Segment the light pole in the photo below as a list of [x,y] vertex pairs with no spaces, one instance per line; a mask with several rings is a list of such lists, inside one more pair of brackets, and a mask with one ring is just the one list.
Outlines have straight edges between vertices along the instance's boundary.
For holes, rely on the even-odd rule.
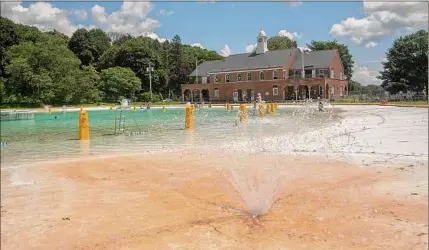
[[150,95],[151,101],[153,97],[152,94],[152,85],[151,74],[154,70],[152,66],[151,67],[151,63],[149,63],[149,67],[146,68],[146,72],[150,73],[149,74],[150,88]]

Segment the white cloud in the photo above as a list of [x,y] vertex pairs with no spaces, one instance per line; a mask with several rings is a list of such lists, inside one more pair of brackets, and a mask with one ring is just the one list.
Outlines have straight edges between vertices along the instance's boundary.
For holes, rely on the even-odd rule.
[[223,49],[221,49],[219,54],[224,57],[228,57],[231,53],[231,51],[228,45],[225,45]]
[[351,17],[341,21],[339,24],[335,24],[331,27],[330,34],[339,37],[349,37],[355,44],[360,45],[373,41],[377,41],[390,36],[401,33],[414,31],[414,30],[427,27],[428,13],[428,4],[423,2],[400,2],[395,1],[391,2],[363,2],[363,8],[366,16],[362,18],[357,18]]
[[198,47],[202,49],[203,49],[205,48],[201,45],[203,44],[198,43],[194,43],[190,45],[194,47]]
[[164,9],[162,9],[158,11],[157,15],[168,16],[174,13],[173,11],[168,11]]
[[157,39],[162,42],[166,40],[157,35],[154,30],[160,26],[159,21],[147,17],[149,12],[153,9],[151,2],[123,2],[119,10],[111,13],[106,13],[105,8],[96,4],[90,9],[91,17],[95,24],[88,26],[73,23],[70,18],[70,14],[74,14],[78,19],[83,20],[88,19],[88,13],[84,10],[64,9],[56,8],[53,4],[44,2],[38,2],[31,4],[26,8],[19,2],[1,2],[1,15],[8,18],[17,23],[34,26],[43,31],[49,31],[55,29],[69,36],[78,28],[100,28],[107,32],[127,33],[136,36],[145,36]]
[[289,5],[291,7],[296,7],[302,4],[303,2],[298,1],[296,2],[286,2],[288,6]]
[[105,13],[105,8],[99,5],[95,5],[91,10],[92,16],[97,25],[104,29],[106,31],[111,32],[126,33],[137,36],[141,35],[145,36],[158,37],[158,36],[153,35],[153,30],[159,27],[160,25],[159,21],[152,19],[147,17],[148,13],[153,9],[151,2],[123,2],[123,3],[119,11],[116,11],[109,14]]
[[60,9],[55,7],[51,3],[41,2],[32,3],[26,8],[22,6],[21,2],[1,2],[1,16],[5,17],[10,19],[16,23],[24,24],[34,26],[38,28],[43,31],[57,30],[70,36],[77,28],[72,22],[69,18],[69,11],[64,9]]
[[278,36],[285,37],[287,37],[292,40],[296,40],[295,39],[300,37],[301,35],[296,32],[290,32],[286,30],[281,30],[278,32]]
[[248,53],[249,53],[253,52],[256,48],[257,44],[248,44],[245,48],[245,52]]
[[75,15],[78,19],[83,21],[88,19],[88,12],[85,10],[79,9],[75,9],[70,12]]
[[356,65],[354,68],[354,72],[353,75],[352,80],[356,81],[362,84],[363,85],[368,85],[372,84],[377,85],[381,85],[382,81],[376,78],[379,74],[378,71],[372,70],[367,67],[363,66]]
[[372,41],[368,43],[364,46],[367,48],[372,48],[378,45],[376,42],[372,42]]

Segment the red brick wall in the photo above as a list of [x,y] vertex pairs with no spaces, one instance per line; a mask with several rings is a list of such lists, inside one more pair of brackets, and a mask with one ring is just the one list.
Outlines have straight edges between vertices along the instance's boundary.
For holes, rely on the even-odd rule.
[[336,55],[337,54],[332,60],[330,64],[331,69],[334,69],[335,75],[334,79],[340,79],[340,72],[343,72],[343,77],[344,75],[344,71],[339,54],[337,51]]

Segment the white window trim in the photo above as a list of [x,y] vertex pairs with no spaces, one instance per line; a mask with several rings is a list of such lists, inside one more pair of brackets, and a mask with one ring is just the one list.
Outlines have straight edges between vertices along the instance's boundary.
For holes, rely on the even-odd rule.
[[218,81],[218,77],[216,73],[214,76],[214,82],[217,83]]
[[[252,81],[252,76],[251,72],[247,72],[246,77],[246,79],[247,81]],[[250,76],[250,80],[249,79],[249,74]]]
[[237,81],[242,81],[242,73],[240,72],[241,73],[237,73]]
[[231,82],[230,79],[230,75],[229,74],[225,74],[225,83],[230,82]]
[[214,91],[214,96],[215,98],[219,98],[219,89],[215,88]]
[[279,92],[278,91],[278,87],[273,87],[273,96],[278,96]]
[[[265,76],[263,71],[260,71],[259,74],[259,79],[260,81],[264,81],[265,80]],[[262,78],[261,80],[261,76],[262,74]]]
[[278,80],[278,74],[277,70],[273,70],[273,75],[272,76],[273,80]]

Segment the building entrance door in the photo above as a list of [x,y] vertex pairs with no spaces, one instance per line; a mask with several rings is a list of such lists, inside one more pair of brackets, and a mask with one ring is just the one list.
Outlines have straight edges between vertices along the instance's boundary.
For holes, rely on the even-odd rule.
[[233,93],[233,100],[234,102],[238,102],[238,93],[239,92],[235,91]]
[[247,89],[246,93],[247,91],[247,101],[253,101],[254,97],[253,95],[253,91],[251,89]]
[[240,101],[240,103],[243,99],[243,92],[240,88],[238,91],[238,101]]

